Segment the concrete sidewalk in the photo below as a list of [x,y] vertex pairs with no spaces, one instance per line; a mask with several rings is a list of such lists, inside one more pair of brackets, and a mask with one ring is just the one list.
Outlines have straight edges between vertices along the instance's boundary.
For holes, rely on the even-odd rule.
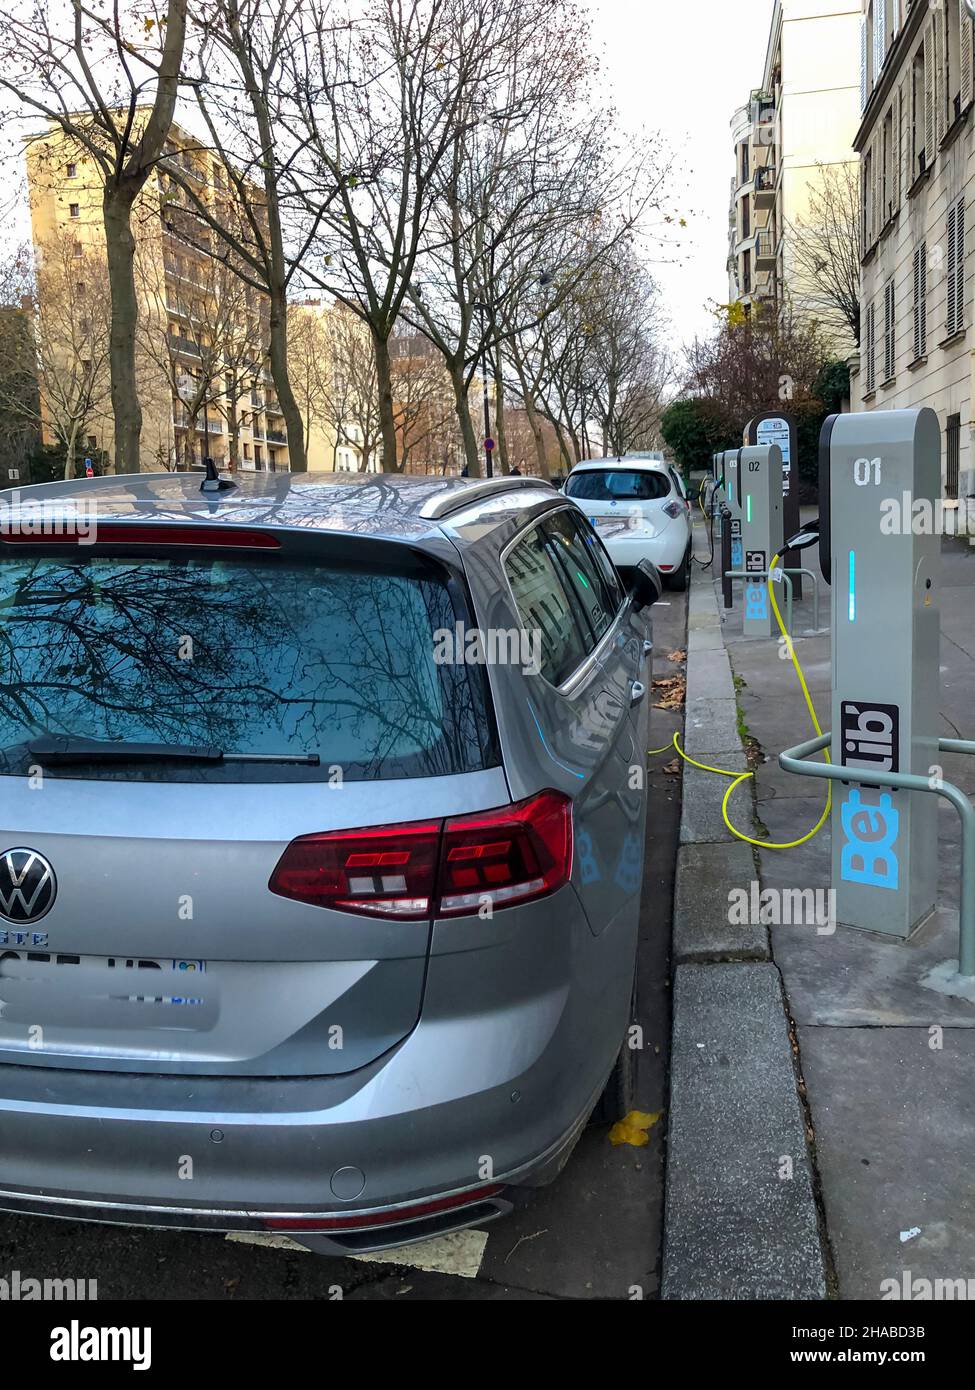
[[[826,1296],[826,1276],[806,1131],[778,969],[771,960],[767,929],[758,922],[732,922],[728,895],[758,880],[753,850],[729,834],[720,807],[729,780],[685,763],[674,916],[674,989],[671,1087],[662,1297],[669,1299],[817,1299]],[[685,752],[694,760],[732,772],[747,767],[738,727],[736,694],[709,571],[695,567],[689,604]],[[703,527],[697,526],[695,542],[699,556],[707,558]]]
[[[732,927],[719,920],[724,880],[696,895],[697,859],[688,855],[678,880],[678,904],[697,904],[707,923],[692,930],[677,920],[678,960],[716,960],[706,951],[759,951],[768,930],[772,957],[764,967],[706,965],[699,970],[764,968],[781,978],[800,1096],[808,1105],[812,1189],[817,1195],[825,1273],[841,1299],[874,1299],[911,1288],[913,1280],[975,1280],[975,1183],[971,1175],[975,1136],[975,1005],[938,992],[926,978],[931,967],[957,956],[959,837],[956,813],[946,806],[939,813],[939,912],[907,944],[844,928],[821,931],[816,924]],[[738,727],[754,740],[755,780],[736,789],[728,812],[747,834],[756,818],[772,841],[792,841],[812,828],[824,807],[823,785],[781,772],[776,754],[813,734],[791,664],[780,659],[776,642],[742,639],[740,603],[727,614],[719,610],[710,572],[696,572],[694,597],[701,612],[714,600],[725,650],[737,687]],[[975,556],[964,543],[945,541],[942,591],[941,732],[956,737],[975,738]],[[757,850],[760,889],[829,888],[829,825],[799,850]],[[829,635],[809,633],[812,606],[808,596],[795,609],[796,648],[823,728],[829,728]],[[697,1122],[681,1067],[686,989],[679,981],[675,992],[674,1087],[671,1106],[672,1134]],[[691,793],[691,826],[708,822],[713,868],[721,845],[742,887],[747,870],[738,843],[722,840],[702,804],[721,800],[725,779],[712,777],[713,790]],[[975,789],[975,760],[945,755],[944,776],[971,794]],[[668,1218],[667,1243],[675,1271],[679,1268],[680,1200],[687,1177],[677,1168],[673,1232]],[[707,1217],[707,1239],[718,1245],[735,1237],[735,1223],[717,1206]],[[746,1112],[747,1131],[735,1147],[727,1133],[707,1140],[712,1148],[753,1153],[755,1115]],[[798,1238],[787,1224],[769,1234],[773,1250]],[[713,993],[709,1006],[724,1018],[734,995]],[[718,652],[710,627],[705,678],[711,682]],[[796,1265],[794,1297],[817,1296]],[[771,1062],[754,1055],[755,1083],[767,1081]],[[752,1172],[753,1203],[764,1200],[764,1175]],[[708,1122],[738,1123],[725,1104]],[[676,1278],[670,1297],[693,1297]],[[828,624],[828,589],[824,585],[822,622]],[[686,1138],[675,1154],[682,1165],[689,1151]],[[736,1188],[736,1200],[746,1204],[749,1196]],[[776,1031],[771,1014],[761,1024]]]

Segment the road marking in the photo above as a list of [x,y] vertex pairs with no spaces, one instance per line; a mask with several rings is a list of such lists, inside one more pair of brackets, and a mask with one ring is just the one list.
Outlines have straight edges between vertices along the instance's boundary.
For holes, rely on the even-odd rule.
[[[377,1252],[354,1254],[339,1257],[362,1261],[390,1264],[430,1272],[473,1278],[478,1275],[488,1237],[488,1232],[469,1229],[450,1233],[411,1245]],[[311,1253],[306,1247],[286,1236],[274,1233],[240,1232],[228,1232],[225,1240],[237,1243]]]

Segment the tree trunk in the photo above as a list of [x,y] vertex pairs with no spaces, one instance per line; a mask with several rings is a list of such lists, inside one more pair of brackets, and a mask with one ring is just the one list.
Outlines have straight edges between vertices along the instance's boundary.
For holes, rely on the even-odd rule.
[[73,479],[75,466],[77,431],[77,424],[73,423],[65,445],[65,456],[64,479],[68,480]]
[[542,478],[547,480],[551,478],[551,473],[546,452],[542,423],[530,397],[526,394],[524,398],[526,413],[535,445],[537,459]]
[[480,452],[470,412],[469,402],[464,375],[463,364],[447,363],[455,398],[455,408],[460,427],[464,449],[465,459],[470,477],[481,477],[482,473]]
[[285,418],[289,456],[289,467],[292,472],[307,472],[307,463],[305,437],[301,411],[291,386],[288,364],[288,332],[286,295],[282,286],[273,286],[270,291],[269,350],[271,373],[280,407]]
[[106,234],[107,265],[111,297],[111,316],[109,350],[112,407],[114,419],[115,473],[138,473],[140,469],[140,448],[142,413],[137,387],[135,342],[138,310],[134,270],[135,241],[131,225],[132,200],[127,189],[106,184],[103,197],[103,212]]
[[379,416],[383,455],[382,466],[384,472],[393,473],[397,471],[397,441],[388,339],[373,331],[373,341],[378,388]]
[[510,471],[510,461],[508,453],[504,414],[504,390],[501,376],[498,350],[494,365],[495,375],[495,435],[497,442],[497,455],[502,475],[508,475]]

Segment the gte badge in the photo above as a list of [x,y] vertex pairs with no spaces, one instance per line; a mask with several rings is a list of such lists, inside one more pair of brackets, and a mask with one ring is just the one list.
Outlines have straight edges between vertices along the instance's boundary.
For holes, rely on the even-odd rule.
[[[900,825],[900,817],[891,794],[867,782],[846,791],[840,806],[840,821],[842,832],[840,864],[841,878],[846,882],[894,890],[898,889],[900,876],[896,847]],[[900,713],[897,705],[847,701],[841,701],[841,764],[852,769],[899,772],[899,745]]]

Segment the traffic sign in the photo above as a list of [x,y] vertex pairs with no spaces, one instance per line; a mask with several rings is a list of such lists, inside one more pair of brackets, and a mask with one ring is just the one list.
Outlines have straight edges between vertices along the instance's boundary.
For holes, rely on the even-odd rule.
[[495,440],[489,437],[484,440],[484,446],[486,450],[490,451],[494,449],[495,445]]

